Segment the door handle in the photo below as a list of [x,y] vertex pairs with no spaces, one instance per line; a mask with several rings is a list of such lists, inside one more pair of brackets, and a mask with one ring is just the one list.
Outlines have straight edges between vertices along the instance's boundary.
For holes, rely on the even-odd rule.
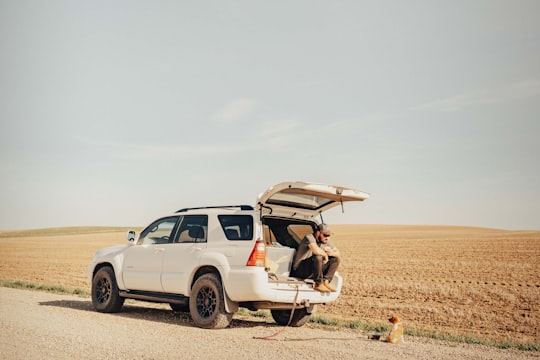
[[197,246],[193,246],[191,249],[191,253],[198,251],[201,251],[202,249],[202,248]]
[[154,254],[157,254],[165,251],[165,249],[163,248],[157,248],[155,249],[154,250]]

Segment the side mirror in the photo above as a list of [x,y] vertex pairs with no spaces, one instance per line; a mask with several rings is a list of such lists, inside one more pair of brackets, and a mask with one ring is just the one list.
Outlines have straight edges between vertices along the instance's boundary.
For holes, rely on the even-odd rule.
[[128,241],[132,243],[136,242],[135,241],[136,234],[135,231],[131,230],[129,230],[126,235]]

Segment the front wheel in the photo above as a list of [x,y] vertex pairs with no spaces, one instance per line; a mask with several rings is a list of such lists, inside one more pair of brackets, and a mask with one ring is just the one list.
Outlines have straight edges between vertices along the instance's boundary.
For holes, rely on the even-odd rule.
[[98,270],[94,276],[92,283],[92,303],[95,309],[100,312],[109,313],[119,312],[123,305],[125,299],[119,296],[119,292],[115,276],[114,271],[111,267],[107,266]]
[[309,321],[311,314],[307,312],[306,308],[298,308],[300,309],[295,309],[291,319],[291,310],[277,310],[275,309],[271,310],[271,315],[278,325],[284,326],[299,327],[303,326]]
[[203,275],[197,279],[193,286],[189,301],[190,313],[192,318],[197,326],[208,329],[221,329],[227,327],[232,320],[233,314],[227,313],[225,309],[224,300],[224,294],[222,285],[217,275],[209,273]]

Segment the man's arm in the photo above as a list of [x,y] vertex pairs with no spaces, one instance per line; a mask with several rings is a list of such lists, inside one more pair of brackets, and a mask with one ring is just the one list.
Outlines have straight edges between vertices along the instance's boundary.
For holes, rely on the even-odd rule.
[[325,250],[328,256],[330,256],[338,258],[340,257],[340,252],[338,248],[329,248]]
[[318,246],[316,243],[311,243],[310,241],[309,245],[308,245],[313,254],[314,255],[318,255],[323,257],[323,261],[325,264],[328,260],[328,258],[329,254]]
[[340,257],[340,252],[338,248],[336,247],[329,241],[324,247],[323,245],[324,252],[325,250],[329,257],[330,256],[338,258]]

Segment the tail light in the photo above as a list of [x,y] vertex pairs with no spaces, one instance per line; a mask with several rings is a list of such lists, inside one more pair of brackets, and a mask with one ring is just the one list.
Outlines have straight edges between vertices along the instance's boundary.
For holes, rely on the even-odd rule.
[[260,240],[257,240],[253,249],[248,259],[246,266],[252,266],[265,267],[265,260],[266,256],[265,251],[265,245],[263,241],[259,239]]

